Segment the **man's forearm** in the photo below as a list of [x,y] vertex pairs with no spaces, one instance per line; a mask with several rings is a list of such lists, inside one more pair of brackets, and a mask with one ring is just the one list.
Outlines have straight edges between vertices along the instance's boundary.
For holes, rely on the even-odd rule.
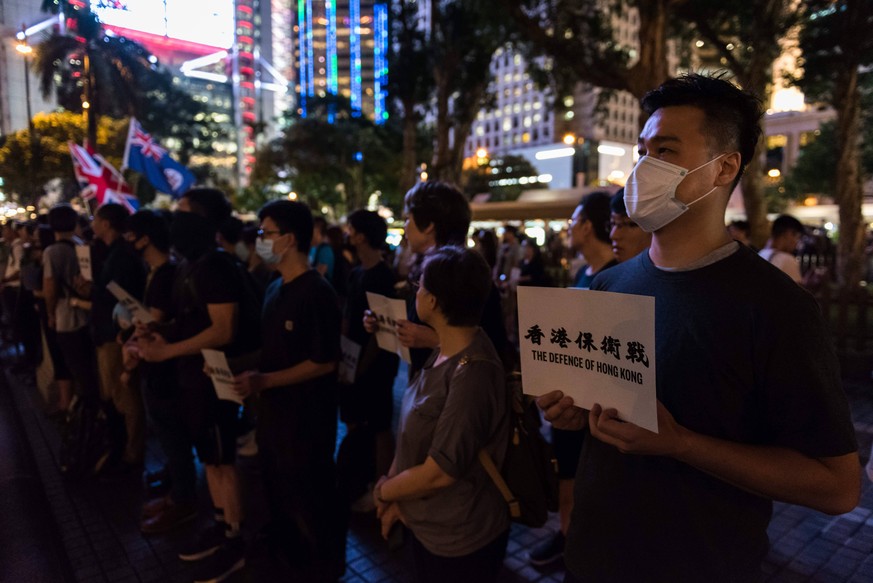
[[202,349],[217,349],[228,345],[232,340],[232,334],[228,334],[223,328],[213,325],[196,335],[187,339],[168,344],[167,349],[171,354],[171,358],[194,355],[199,355]]
[[277,371],[268,373],[263,373],[264,377],[264,389],[268,389],[293,385],[329,374],[336,370],[337,362],[333,361],[325,363],[317,363],[311,360],[306,360],[291,367]]
[[760,496],[790,503],[802,505],[830,514],[839,514],[849,511],[857,505],[860,494],[860,464],[857,453],[827,458],[813,458],[788,448],[742,444],[719,439],[685,430],[686,449],[674,457],[741,489]]

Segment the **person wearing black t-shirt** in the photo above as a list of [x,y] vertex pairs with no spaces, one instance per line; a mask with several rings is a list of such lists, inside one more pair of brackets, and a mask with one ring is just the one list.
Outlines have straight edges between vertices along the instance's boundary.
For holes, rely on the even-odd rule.
[[[365,494],[366,485],[387,472],[394,454],[392,433],[393,401],[392,388],[399,364],[399,356],[379,348],[375,336],[365,330],[363,324],[364,313],[368,308],[367,291],[391,298],[395,297],[395,274],[383,259],[382,252],[387,234],[386,221],[374,211],[358,210],[347,216],[348,243],[354,248],[360,264],[351,271],[348,281],[344,320],[345,336],[361,347],[354,383],[341,386],[340,401],[341,420],[349,427],[349,436],[366,441],[366,450],[354,461],[366,466],[362,472],[348,472],[354,476],[344,482],[344,492],[352,499]],[[367,494],[367,502],[373,498]]]
[[236,402],[218,399],[210,379],[204,372],[203,348],[224,351],[228,359],[241,355],[251,342],[247,332],[258,318],[244,315],[244,284],[240,270],[227,253],[216,248],[215,238],[218,225],[230,216],[231,207],[223,193],[214,189],[197,188],[189,191],[181,198],[170,227],[171,242],[177,253],[185,259],[178,265],[173,292],[174,322],[161,333],[153,330],[139,341],[139,349],[143,359],[151,363],[176,359],[177,379],[184,402],[182,407],[190,436],[206,469],[206,477],[216,514],[216,523],[179,552],[179,558],[188,561],[200,561],[194,578],[208,580],[226,576],[244,566],[244,546],[241,534],[243,515],[239,477],[235,465],[239,410]]
[[338,497],[334,459],[337,424],[337,367],[340,356],[340,334],[341,316],[333,287],[307,262],[313,224],[311,212],[304,204],[278,199],[260,209],[261,231],[256,250],[267,263],[275,265],[281,277],[270,284],[265,295],[262,324],[263,346],[258,370],[246,372],[235,377],[235,390],[243,398],[258,394],[257,431],[258,454],[272,520],[264,533],[274,561],[253,563],[250,567],[257,580],[296,581],[334,581],[344,573],[346,512]]
[[[125,371],[139,369],[143,378],[143,395],[151,425],[166,457],[172,488],[167,496],[145,503],[142,513],[141,531],[146,534],[159,534],[195,518],[196,474],[191,451],[193,446],[184,417],[184,404],[177,381],[175,360],[169,360],[158,363],[140,363],[136,341],[133,337],[125,346]],[[165,219],[152,210],[142,210],[129,217],[125,239],[143,259],[149,268],[144,298],[144,303],[155,322],[166,324],[175,318],[175,309],[172,296],[177,266],[170,256],[169,225]]]

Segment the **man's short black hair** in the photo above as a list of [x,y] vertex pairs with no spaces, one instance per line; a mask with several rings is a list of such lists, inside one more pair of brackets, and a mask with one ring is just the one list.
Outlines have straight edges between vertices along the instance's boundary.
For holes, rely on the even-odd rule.
[[771,227],[771,238],[776,239],[786,233],[791,232],[797,233],[801,235],[805,234],[806,229],[800,221],[791,215],[781,215],[775,219]]
[[218,228],[218,232],[226,242],[232,245],[236,245],[240,240],[242,235],[243,227],[244,226],[242,220],[234,216],[230,216],[221,223]]
[[491,272],[485,260],[478,252],[458,246],[444,246],[428,255],[424,262],[422,280],[425,290],[435,296],[439,308],[446,318],[448,324],[452,326],[474,326],[479,325],[486,301],[491,291]]
[[460,191],[450,184],[438,181],[420,182],[406,193],[404,201],[405,212],[414,220],[417,228],[423,231],[433,224],[436,242],[438,246],[449,245],[465,245],[472,214],[468,201]]
[[169,224],[164,217],[151,210],[144,209],[137,212],[128,218],[125,231],[133,233],[136,239],[146,236],[148,236],[150,242],[155,248],[164,253],[169,252],[170,246]]
[[610,219],[610,203],[611,195],[605,191],[594,191],[582,197],[578,205],[582,209],[580,219],[585,218],[591,222],[596,238],[605,243],[610,243],[609,230],[608,224]]
[[298,252],[308,253],[311,245],[314,223],[312,213],[308,206],[299,202],[287,200],[274,200],[264,205],[258,212],[258,218],[262,221],[268,217],[275,223],[282,234],[291,233],[295,235]]
[[741,166],[733,185],[738,183],[746,167],[753,157],[762,132],[760,123],[763,113],[760,99],[754,95],[737,87],[723,78],[724,73],[715,76],[689,74],[668,80],[656,89],[649,92],[642,99],[642,109],[650,115],[661,108],[675,106],[693,106],[702,110],[705,117],[703,130],[710,150],[710,158],[720,154],[738,151],[741,156]]
[[123,233],[127,220],[130,215],[129,211],[122,204],[112,203],[108,203],[100,206],[96,212],[96,217],[106,221],[111,229],[117,233]]
[[184,193],[181,197],[187,199],[192,212],[206,218],[216,230],[231,216],[232,208],[230,203],[225,194],[220,190],[209,188],[193,188]]
[[624,199],[624,187],[622,187],[610,198],[610,209],[611,213],[624,216],[628,216]]
[[387,236],[387,222],[377,212],[360,209],[348,215],[347,220],[348,224],[358,233],[364,236],[369,246],[374,249],[382,249],[385,244],[385,240]]
[[48,217],[48,222],[53,231],[57,233],[70,232],[74,231],[79,220],[79,216],[69,203],[57,203],[49,210]]

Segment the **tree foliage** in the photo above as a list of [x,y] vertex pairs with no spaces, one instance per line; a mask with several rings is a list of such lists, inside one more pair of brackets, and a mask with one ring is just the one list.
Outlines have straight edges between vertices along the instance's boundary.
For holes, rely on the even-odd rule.
[[282,135],[259,150],[252,178],[253,187],[247,195],[253,205],[269,197],[271,193],[293,191],[315,208],[327,205],[342,213],[365,206],[370,195],[378,191],[385,202],[397,207],[402,194],[400,187],[401,157],[397,155],[402,147],[402,133],[395,123],[378,125],[363,117],[353,115],[347,100],[329,97],[311,102],[307,116],[302,117],[295,113],[289,116],[289,123]]
[[465,144],[477,114],[489,102],[490,64],[495,51],[513,39],[514,29],[504,10],[495,10],[494,2],[488,0],[431,0],[429,17],[430,27],[427,37],[428,49],[431,54],[432,72],[434,84],[435,142],[434,154],[429,174],[434,178],[456,183],[460,180]]
[[[715,3],[708,0],[690,0],[675,7],[675,14],[690,23],[701,40],[714,49],[719,57],[721,65],[730,70],[743,88],[758,96],[765,104],[769,101],[774,62],[783,50],[783,40],[798,24],[800,17],[800,4],[793,0],[765,0],[758,2],[749,2],[745,0],[725,0]],[[760,142],[756,154],[749,163],[742,180],[742,190],[747,217],[752,231],[751,236],[756,245],[761,246],[767,239],[769,230],[763,193],[764,170],[760,163],[765,143]]]
[[389,54],[389,78],[388,91],[395,114],[400,113],[403,137],[401,172],[399,185],[400,191],[405,192],[415,184],[419,162],[429,159],[418,146],[420,133],[419,128],[427,113],[427,106],[434,87],[432,56],[427,43],[427,36],[424,29],[420,25],[418,4],[401,0],[392,2],[391,50]]
[[810,0],[805,3],[806,15],[801,40],[803,77],[797,82],[808,98],[832,104],[836,112],[835,135],[837,160],[833,168],[834,195],[840,210],[840,235],[838,249],[838,272],[848,289],[854,289],[862,278],[865,230],[861,210],[862,194],[861,152],[862,104],[869,97],[869,77],[873,68],[873,37],[869,34],[873,24],[873,5],[867,0]]
[[[607,2],[600,0],[500,0],[500,4],[515,21],[525,44],[529,62],[541,56],[549,60],[552,82],[565,89],[580,81],[605,90],[627,91],[638,98],[668,78],[667,40],[671,27],[671,13],[675,6],[687,0],[644,0],[633,2],[618,0]],[[613,26],[614,19],[635,8],[639,13],[639,37],[638,48],[622,42]]]
[[[42,185],[55,178],[74,183],[73,168],[67,140],[82,142],[86,133],[86,124],[82,116],[67,112],[46,114],[35,114],[33,122],[36,137],[35,150],[31,150],[30,131],[26,129],[8,134],[5,142],[0,149],[0,174],[3,178],[7,190],[18,194],[21,201],[33,203],[42,191]],[[97,137],[97,150],[106,153],[106,159],[118,169],[126,138],[127,122],[103,118],[98,126]],[[34,164],[33,153],[40,157],[39,164]]]

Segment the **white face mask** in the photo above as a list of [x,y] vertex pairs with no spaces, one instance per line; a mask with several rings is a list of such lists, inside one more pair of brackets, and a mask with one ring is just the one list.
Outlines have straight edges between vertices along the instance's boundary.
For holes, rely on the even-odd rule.
[[260,237],[258,237],[256,241],[256,254],[265,262],[269,264],[278,264],[281,260],[282,255],[274,253],[273,248],[274,240],[266,240]]
[[688,210],[691,205],[698,202],[713,192],[718,187],[715,187],[695,200],[686,204],[676,199],[675,195],[676,189],[685,177],[721,158],[724,153],[715,158],[691,170],[670,163],[659,159],[646,156],[641,157],[632,172],[625,186],[624,198],[628,216],[645,231],[650,233],[658,230],[670,223]]
[[240,241],[235,245],[234,250],[235,253],[240,260],[247,263],[250,254],[249,249],[244,242]]

